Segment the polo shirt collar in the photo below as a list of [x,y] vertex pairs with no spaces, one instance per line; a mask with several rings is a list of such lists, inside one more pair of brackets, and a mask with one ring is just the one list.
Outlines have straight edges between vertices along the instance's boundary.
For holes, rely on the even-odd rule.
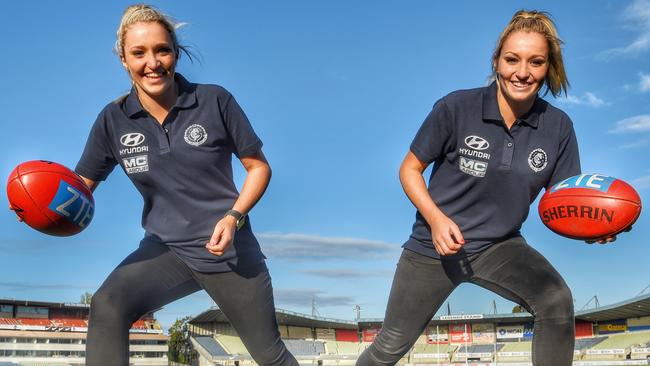
[[[504,121],[499,110],[497,98],[497,86],[496,81],[493,81],[486,89],[483,95],[482,108],[482,117],[484,121]],[[520,118],[519,120],[535,128],[538,126],[538,122],[541,111],[542,111],[544,102],[538,95],[530,111]]]
[[[179,73],[175,73],[174,79],[178,87],[179,93],[175,104],[172,108],[184,109],[192,107],[196,102],[196,85],[189,82]],[[128,94],[124,103],[124,108],[126,113],[129,117],[133,117],[139,113],[146,113],[139,100],[136,92],[135,85]]]

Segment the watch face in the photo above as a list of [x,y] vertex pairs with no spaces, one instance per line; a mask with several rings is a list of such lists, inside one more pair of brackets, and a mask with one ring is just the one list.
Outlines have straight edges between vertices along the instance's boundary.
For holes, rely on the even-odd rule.
[[245,224],[246,220],[246,216],[242,216],[241,218],[237,220],[237,230],[241,229]]

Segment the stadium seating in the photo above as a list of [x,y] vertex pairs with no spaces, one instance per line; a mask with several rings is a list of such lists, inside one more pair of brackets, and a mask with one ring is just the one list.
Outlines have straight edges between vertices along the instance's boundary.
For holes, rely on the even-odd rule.
[[[452,353],[456,351],[457,346],[448,344],[434,344],[420,343],[415,345],[412,351],[412,356],[416,363],[433,363],[443,361],[450,361]],[[447,355],[442,358],[442,356],[426,357],[428,355]]]
[[357,356],[365,349],[362,343],[352,342],[327,341],[325,345],[326,354],[335,355],[352,355]]
[[140,329],[144,330],[148,329],[148,328],[144,320],[138,320],[132,324],[131,328],[134,329]]
[[224,349],[214,338],[210,337],[196,337],[195,340],[212,356],[230,356]]
[[72,318],[57,318],[51,320],[54,326],[59,327],[79,327],[83,328],[88,326],[86,321],[82,319]]
[[617,334],[613,334],[609,336],[606,340],[593,347],[595,349],[614,349],[625,348],[641,344],[645,344],[650,342],[650,331],[640,331],[636,332],[633,332]]
[[20,324],[19,320],[18,320],[14,318],[0,318],[0,325],[18,325]]
[[501,344],[503,346],[497,353],[496,359],[500,362],[530,362],[530,356],[532,348],[532,342],[511,342],[507,343]]
[[298,356],[317,356],[326,353],[325,350],[324,342],[320,341],[313,341],[303,340],[290,339],[286,340],[283,340],[288,349],[293,355]]
[[467,350],[466,350],[464,345],[461,345],[458,351],[456,352],[467,353],[494,353],[495,348],[497,352],[501,350],[504,346],[504,344],[497,344],[496,347],[492,344],[485,344],[483,345],[468,345]]
[[20,324],[24,325],[33,326],[52,326],[52,321],[49,319],[29,318],[22,318],[18,320],[20,320]]
[[220,334],[215,336],[216,341],[220,344],[227,353],[231,355],[249,355],[247,350],[243,343],[238,336],[226,335],[222,335]]
[[590,338],[586,338],[576,339],[574,349],[580,351],[592,348],[600,343],[604,341],[609,337],[605,336],[604,337]]
[[590,361],[597,360],[608,360],[623,359],[630,357],[632,348],[644,345],[650,342],[650,331],[640,331],[636,332],[632,332],[615,334],[610,334],[607,338],[590,348],[583,350],[584,355],[581,359]]

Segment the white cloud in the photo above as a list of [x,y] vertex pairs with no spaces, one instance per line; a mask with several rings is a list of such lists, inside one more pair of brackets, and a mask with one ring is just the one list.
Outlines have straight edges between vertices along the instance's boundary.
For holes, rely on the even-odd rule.
[[650,115],[638,115],[621,120],[616,122],[616,127],[608,132],[612,133],[629,133],[650,132]]
[[325,269],[306,269],[299,271],[306,274],[320,277],[333,278],[340,278],[347,279],[368,277],[387,276],[393,275],[394,271],[390,270],[361,271],[356,269],[332,269],[329,268]]
[[635,179],[631,181],[631,185],[635,187],[636,188],[650,188],[650,175],[646,175]]
[[640,79],[639,88],[641,92],[645,92],[650,91],[650,76],[649,74],[639,73]]
[[643,138],[643,139],[630,143],[626,144],[621,146],[621,148],[626,149],[631,149],[635,148],[644,147],[650,145],[650,138]]
[[650,49],[650,0],[635,0],[624,10],[623,17],[627,25],[639,33],[631,43],[605,51],[600,55],[605,58],[610,58],[614,56],[620,55],[637,54],[643,51]]
[[342,305],[347,306],[355,304],[355,298],[348,296],[341,296],[323,295],[323,291],[315,289],[276,289],[274,292],[274,299],[276,303],[280,305],[301,306],[311,306],[313,298],[317,306],[338,306]]
[[592,107],[600,107],[606,105],[610,105],[602,99],[598,97],[592,92],[586,92],[581,96],[577,96],[569,95],[565,98],[558,99],[559,103],[578,105],[582,105]]
[[91,289],[92,286],[85,285],[63,284],[50,284],[38,283],[40,284],[21,282],[0,282],[0,288],[5,288],[14,291],[41,290],[50,290],[73,289]]
[[265,254],[270,258],[297,260],[330,259],[352,259],[386,257],[397,253],[400,249],[399,245],[365,239],[333,237],[328,237],[291,233],[286,234],[274,233],[256,233],[257,238],[259,239]]

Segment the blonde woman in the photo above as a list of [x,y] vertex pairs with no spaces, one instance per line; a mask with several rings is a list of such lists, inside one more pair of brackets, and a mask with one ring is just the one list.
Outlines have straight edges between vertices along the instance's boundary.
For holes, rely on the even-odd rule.
[[[520,231],[531,204],[541,190],[580,172],[578,148],[571,120],[566,114],[539,97],[542,89],[556,96],[567,90],[568,83],[556,28],[547,13],[535,11],[518,11],[501,34],[492,58],[493,82],[487,87],[453,92],[437,102],[419,130],[400,168],[400,179],[405,192],[418,211],[411,236],[406,242],[394,278],[382,329],[372,345],[360,357],[356,365],[393,365],[409,350],[448,295],[462,282],[477,284],[521,305],[535,317],[532,357],[534,366],[567,366],[572,364],[574,341],[574,312],[571,292],[562,277],[542,255],[526,243]],[[434,166],[427,186],[421,173],[433,162]]]
[[[107,105],[100,113],[92,129],[76,171],[93,190],[119,164],[144,198],[142,223],[146,233],[138,248],[116,267],[92,298],[86,352],[86,365],[129,365],[128,333],[131,324],[146,313],[202,289],[211,296],[230,321],[255,361],[261,365],[297,365],[297,360],[287,351],[277,328],[271,280],[262,253],[246,216],[263,194],[270,180],[271,171],[262,151],[262,143],[232,95],[221,86],[190,83],[175,70],[183,48],[177,41],[175,23],[150,5],[135,5],[127,8],[119,25],[115,50],[133,85],[130,94]],[[242,190],[238,192],[233,181],[231,160],[233,153],[248,172]]]

